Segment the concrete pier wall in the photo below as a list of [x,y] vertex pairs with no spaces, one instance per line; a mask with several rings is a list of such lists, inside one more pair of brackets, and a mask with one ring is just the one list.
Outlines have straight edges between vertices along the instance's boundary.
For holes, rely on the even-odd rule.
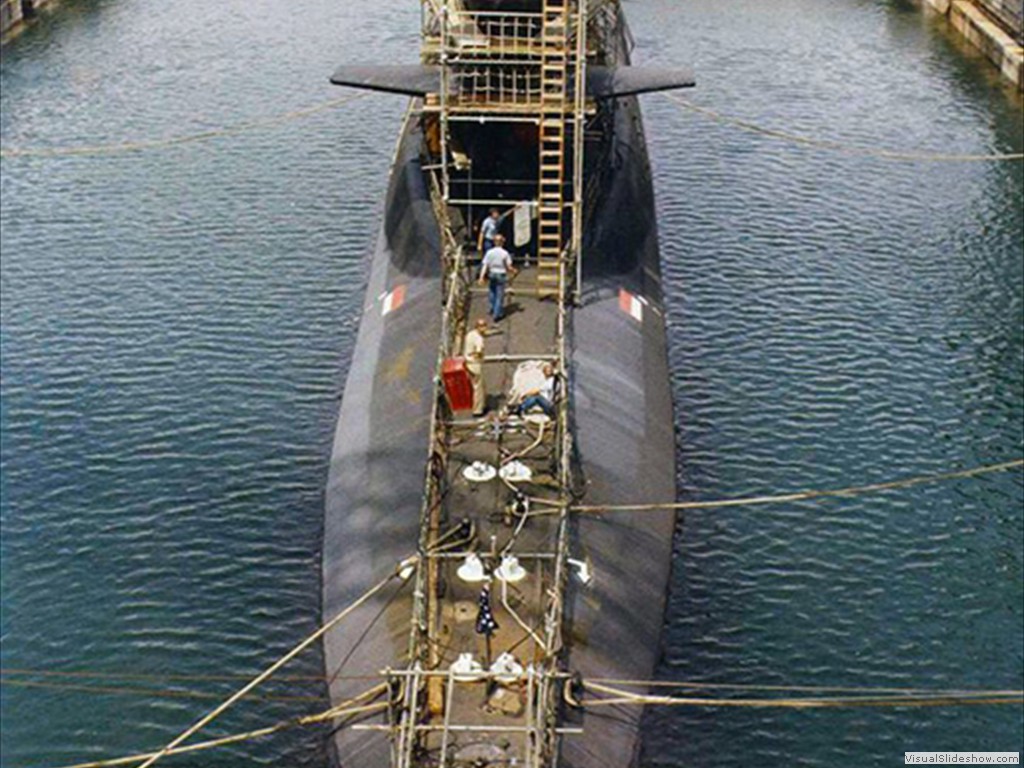
[[0,35],[6,36],[9,31],[22,24],[23,20],[23,12],[21,0],[0,0]]
[[0,38],[5,42],[21,28],[27,20],[31,19],[40,8],[49,4],[52,0],[0,0]]
[[1005,78],[1024,91],[1024,25],[1024,0],[921,0],[925,5],[946,16],[954,28],[975,47],[981,51],[998,67]]
[[1024,0],[976,0],[982,9],[990,15],[1008,32],[1015,38],[1018,44],[1024,45]]

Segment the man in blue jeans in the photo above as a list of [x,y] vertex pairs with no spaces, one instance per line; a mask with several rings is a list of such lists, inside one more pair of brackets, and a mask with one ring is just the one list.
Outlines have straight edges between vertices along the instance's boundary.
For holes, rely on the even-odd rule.
[[496,207],[491,208],[488,215],[481,223],[479,228],[477,249],[481,256],[494,247],[501,223],[504,217],[517,208],[514,206],[503,212]]
[[504,295],[506,284],[510,276],[517,274],[508,251],[504,249],[504,236],[496,233],[494,247],[487,251],[483,258],[479,279],[481,285],[487,282],[489,286],[489,294],[490,314],[495,321],[500,321],[503,317]]
[[522,401],[512,412],[520,416],[537,406],[550,418],[554,418],[554,403],[556,387],[556,379],[554,375],[554,367],[549,363],[543,365],[544,381],[540,388],[527,394]]
[[481,224],[478,239],[478,250],[481,256],[495,246],[495,238],[498,233],[498,226],[501,219],[501,214],[498,208],[491,208],[488,217],[485,218]]

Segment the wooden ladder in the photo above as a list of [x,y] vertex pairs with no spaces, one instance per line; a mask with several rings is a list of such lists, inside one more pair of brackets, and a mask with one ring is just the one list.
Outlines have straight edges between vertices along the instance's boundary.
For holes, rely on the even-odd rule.
[[539,136],[538,245],[536,283],[537,295],[541,297],[561,296],[563,288],[560,284],[560,269],[563,247],[564,171],[565,159],[565,119],[568,102],[568,0],[543,0],[542,17],[541,102]]

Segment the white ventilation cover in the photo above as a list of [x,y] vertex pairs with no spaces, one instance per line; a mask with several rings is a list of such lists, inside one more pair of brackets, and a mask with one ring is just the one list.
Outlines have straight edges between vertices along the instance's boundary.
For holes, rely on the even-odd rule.
[[501,468],[500,475],[503,480],[514,483],[528,481],[532,479],[532,471],[528,466],[517,460],[513,460]]
[[460,654],[456,661],[450,666],[450,670],[455,681],[462,682],[472,682],[482,679],[485,673],[482,665],[474,659],[473,654],[468,652]]
[[524,675],[524,668],[516,659],[513,655],[507,652],[503,652],[498,657],[490,668],[490,672],[498,682],[505,683],[511,683],[516,681]]
[[481,582],[487,580],[487,575],[478,554],[471,553],[466,556],[464,563],[457,570],[458,577],[464,582],[475,583]]
[[511,555],[507,555],[502,558],[502,563],[496,571],[496,576],[501,580],[508,583],[515,583],[523,580],[527,575],[526,570],[520,565],[517,557]]
[[486,482],[494,479],[497,475],[497,471],[494,466],[482,461],[477,461],[464,469],[462,474],[465,479],[470,482]]

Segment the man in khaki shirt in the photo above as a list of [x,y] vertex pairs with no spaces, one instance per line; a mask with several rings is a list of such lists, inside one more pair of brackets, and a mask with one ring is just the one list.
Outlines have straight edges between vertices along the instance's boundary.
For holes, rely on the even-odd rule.
[[487,330],[487,321],[481,318],[476,321],[475,327],[465,335],[463,354],[466,360],[466,369],[470,376],[473,390],[473,412],[475,416],[482,416],[486,409],[486,390],[482,374],[484,353],[484,336]]

